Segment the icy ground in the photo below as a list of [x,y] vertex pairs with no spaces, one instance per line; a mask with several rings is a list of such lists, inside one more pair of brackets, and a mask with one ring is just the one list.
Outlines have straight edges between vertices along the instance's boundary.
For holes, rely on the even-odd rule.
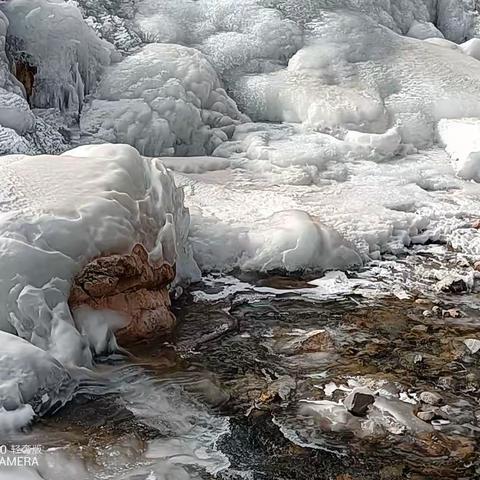
[[[94,361],[92,345],[103,344],[105,352],[115,348],[115,342],[105,325],[86,331],[76,326],[66,303],[72,278],[87,261],[102,253],[125,252],[138,240],[153,250],[164,228],[167,213],[174,216],[178,282],[199,279],[200,271],[311,272],[321,275],[326,270],[354,270],[377,261],[396,262],[416,245],[434,242],[458,252],[471,274],[480,254],[480,230],[472,227],[480,215],[480,50],[478,11],[471,0],[287,0],[77,0],[9,0],[0,2],[0,153],[11,155],[0,158],[0,340],[8,342],[9,352],[0,351],[0,428],[13,429],[67,401]],[[11,369],[22,358],[17,373],[27,379],[21,389]]]

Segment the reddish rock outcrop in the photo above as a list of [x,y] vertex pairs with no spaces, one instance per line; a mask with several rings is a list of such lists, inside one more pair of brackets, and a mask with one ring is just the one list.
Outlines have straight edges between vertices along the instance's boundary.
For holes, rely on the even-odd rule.
[[150,262],[147,251],[141,244],[136,244],[130,254],[100,257],[87,264],[83,270],[75,279],[70,295],[69,304],[72,312],[81,307],[86,306],[98,310],[106,309],[116,311],[122,314],[128,319],[128,323],[114,333],[120,345],[148,339],[171,332],[175,323],[175,318],[170,309],[171,303],[167,288],[168,284],[172,282],[175,277],[175,269],[167,263],[155,264]]

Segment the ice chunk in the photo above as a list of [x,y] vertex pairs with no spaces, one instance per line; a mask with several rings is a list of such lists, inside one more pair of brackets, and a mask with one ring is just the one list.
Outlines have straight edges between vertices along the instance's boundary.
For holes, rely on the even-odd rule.
[[455,120],[442,120],[438,123],[437,132],[439,141],[445,148],[452,160],[452,164],[458,176],[467,180],[473,180],[480,183],[480,119],[472,119],[467,118]]
[[391,157],[400,151],[401,137],[398,128],[393,128],[382,134],[370,134],[353,131],[349,131],[345,137],[344,141],[355,146],[359,146],[367,151],[371,151],[373,154],[377,154],[383,157]]
[[144,155],[177,154],[200,155],[211,152],[221,143],[226,140],[234,125],[246,119],[239,111],[222,87],[215,71],[204,56],[197,50],[177,45],[165,44],[150,44],[109,69],[101,81],[91,106],[84,111],[81,118],[81,127],[84,133],[92,136],[94,140],[130,143]]

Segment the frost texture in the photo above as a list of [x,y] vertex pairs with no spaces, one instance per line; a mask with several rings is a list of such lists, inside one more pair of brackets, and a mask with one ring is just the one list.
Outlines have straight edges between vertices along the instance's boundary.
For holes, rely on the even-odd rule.
[[[157,236],[165,223],[168,214],[172,214],[176,232],[177,276],[184,278],[198,278],[198,269],[191,259],[186,239],[189,226],[189,216],[183,205],[183,194],[175,186],[170,176],[161,164],[153,160],[145,160],[130,146],[114,145],[80,147],[60,156],[9,156],[0,158],[0,304],[4,306],[0,311],[0,330],[17,335],[31,343],[32,355],[40,355],[35,348],[41,349],[46,370],[50,364],[60,375],[64,366],[91,366],[93,345],[81,334],[74,321],[67,303],[73,276],[91,259],[103,253],[126,253],[135,243],[140,242],[150,249],[154,249]],[[10,391],[8,384],[13,381],[10,372],[0,370],[0,391]],[[33,379],[35,372],[33,363],[25,366]],[[96,339],[95,344],[103,343],[101,339]]]
[[84,134],[89,134],[97,141],[123,142],[133,145],[143,154],[153,156],[163,154],[201,154],[210,153],[231,134],[235,125],[247,118],[238,111],[234,102],[227,96],[218,79],[216,72],[202,54],[196,50],[178,45],[162,44],[150,44],[111,68],[104,75],[92,103],[83,113],[81,119],[81,128]]

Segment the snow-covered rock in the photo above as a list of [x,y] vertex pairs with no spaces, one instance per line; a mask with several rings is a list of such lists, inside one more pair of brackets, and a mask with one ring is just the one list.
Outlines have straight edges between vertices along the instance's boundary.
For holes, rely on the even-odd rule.
[[[90,339],[79,331],[68,306],[68,301],[73,278],[87,262],[103,253],[128,253],[134,244],[140,243],[148,249],[154,249],[157,235],[165,223],[168,214],[172,215],[177,245],[173,246],[177,254],[177,277],[198,279],[198,269],[191,258],[187,238],[189,226],[189,215],[183,204],[183,193],[175,187],[171,177],[159,161],[143,159],[133,147],[122,145],[96,145],[76,148],[60,156],[7,156],[0,159],[0,331],[17,335],[31,344],[24,344],[32,351],[41,352],[48,364],[56,365],[56,371],[63,371],[57,362],[66,367],[92,365],[92,353],[99,344],[107,345],[108,341],[101,338]],[[0,370],[0,390],[8,382],[20,380],[21,370],[13,370],[6,379]],[[96,328],[97,335],[108,335],[108,329]],[[20,355],[24,343],[19,340],[15,350]],[[39,376],[37,388],[41,387],[43,377]]]
[[150,44],[109,69],[102,79],[92,103],[82,114],[81,127],[86,137],[85,142],[89,139],[132,144],[143,154],[152,156],[163,154],[201,154],[210,153],[221,143],[227,139],[234,126],[245,119],[222,87],[215,71],[205,57],[195,49],[169,44]]

